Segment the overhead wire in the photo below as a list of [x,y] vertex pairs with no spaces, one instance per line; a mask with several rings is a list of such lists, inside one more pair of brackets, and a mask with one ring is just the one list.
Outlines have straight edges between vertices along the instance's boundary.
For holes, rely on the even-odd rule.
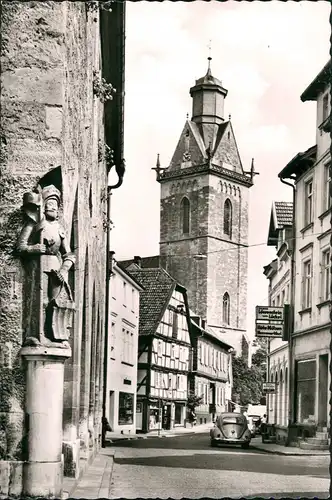
[[[181,257],[200,256],[209,255],[214,253],[218,253],[227,252],[234,250],[238,250],[238,244],[235,244],[234,248],[220,249],[206,252],[202,253],[198,252],[193,253],[171,254],[167,254],[161,256],[163,257]],[[294,238],[287,238],[285,241],[289,242],[298,239],[304,239],[310,236],[318,236],[324,234],[324,232],[320,232],[316,233],[312,233],[309,235],[304,237],[302,236],[298,236]],[[241,248],[246,249],[260,246],[267,245],[266,241],[261,243],[248,244],[244,244],[240,245]],[[232,242],[232,240],[225,240],[224,239],[225,243]],[[169,245],[175,242],[164,242]],[[180,243],[177,239],[176,243]],[[182,241],[187,241],[186,239]]]

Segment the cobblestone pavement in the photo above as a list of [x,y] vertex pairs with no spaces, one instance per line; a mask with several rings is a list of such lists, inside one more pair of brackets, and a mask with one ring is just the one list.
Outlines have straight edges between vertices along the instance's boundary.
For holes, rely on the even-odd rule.
[[[265,453],[255,449],[243,450],[239,448],[210,448],[208,433],[180,436],[169,439],[158,439],[136,440],[119,443],[113,447],[104,449],[94,462],[78,485],[71,497],[76,498],[183,498],[200,498],[204,497],[219,498],[227,496],[232,498],[247,497],[290,497],[295,498],[316,496],[320,498],[328,498],[329,482],[329,456],[283,456]],[[114,453],[114,463],[111,457]]]

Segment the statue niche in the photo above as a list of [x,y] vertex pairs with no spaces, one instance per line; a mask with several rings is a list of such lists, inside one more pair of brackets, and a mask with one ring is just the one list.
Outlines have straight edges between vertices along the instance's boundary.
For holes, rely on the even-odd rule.
[[[68,281],[68,273],[75,262],[75,256],[71,251],[65,232],[59,221],[59,210],[61,195],[60,191],[53,185],[48,185],[38,192],[25,193],[22,207],[26,220],[18,239],[17,250],[21,258],[25,272],[24,305],[25,338],[24,345],[41,345],[57,347],[67,347],[75,309],[72,293]],[[44,210],[44,216],[40,216]]]

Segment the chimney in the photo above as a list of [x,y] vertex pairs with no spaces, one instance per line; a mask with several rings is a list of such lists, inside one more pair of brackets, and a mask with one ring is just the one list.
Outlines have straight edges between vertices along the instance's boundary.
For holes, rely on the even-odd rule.
[[134,256],[134,265],[135,263],[138,267],[142,268],[141,267],[142,258],[139,256]]
[[205,329],[206,325],[206,319],[201,319],[201,328],[204,329]]
[[191,320],[195,322],[195,324],[198,324],[196,325],[201,326],[201,320],[200,316],[196,315],[192,315],[191,318]]

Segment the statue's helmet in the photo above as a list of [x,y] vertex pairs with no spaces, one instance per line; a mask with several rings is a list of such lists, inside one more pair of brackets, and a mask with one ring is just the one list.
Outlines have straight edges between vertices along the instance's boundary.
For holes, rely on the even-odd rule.
[[60,204],[61,194],[59,190],[53,185],[50,185],[43,188],[42,192],[42,196],[45,204],[48,200],[53,199],[57,200],[58,204]]
[[23,206],[27,206],[32,205],[39,206],[41,202],[40,196],[39,193],[33,192],[26,192],[23,196]]

